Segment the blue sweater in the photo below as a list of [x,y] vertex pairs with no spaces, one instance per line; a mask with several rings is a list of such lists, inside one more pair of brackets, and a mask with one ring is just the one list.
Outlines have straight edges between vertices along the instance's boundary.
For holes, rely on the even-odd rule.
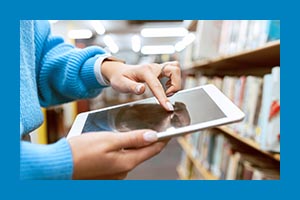
[[[41,110],[41,106],[45,107],[59,104],[82,98],[89,98],[94,97],[100,93],[103,87],[97,81],[94,72],[94,64],[98,55],[106,53],[103,49],[98,47],[90,47],[83,49],[78,49],[71,45],[64,43],[63,38],[51,36],[49,23],[46,21],[28,21],[22,20],[20,23],[20,139],[23,134],[27,134],[40,126],[43,121],[43,116]],[[73,167],[72,153],[68,141],[64,138],[51,145],[42,145],[21,141],[20,162],[20,179],[72,179]]]

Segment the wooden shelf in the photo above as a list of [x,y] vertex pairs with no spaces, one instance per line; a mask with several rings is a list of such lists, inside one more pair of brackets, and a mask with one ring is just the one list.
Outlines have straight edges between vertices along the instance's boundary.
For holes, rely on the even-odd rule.
[[280,154],[276,153],[271,153],[267,151],[262,150],[258,143],[250,139],[246,138],[245,138],[241,136],[236,132],[230,128],[226,126],[222,126],[218,127],[215,127],[219,130],[220,130],[227,135],[228,135],[239,141],[244,144],[245,144],[250,147],[269,157],[277,161],[280,161]]
[[218,180],[218,177],[215,176],[209,171],[204,167],[203,166],[199,161],[200,160],[195,159],[192,153],[193,152],[193,148],[183,137],[179,137],[177,141],[181,145],[183,149],[186,153],[189,158],[193,163],[195,167],[196,167],[203,177],[204,179],[209,180]]
[[280,40],[276,41],[268,42],[267,44],[261,47],[254,50],[250,50],[228,56],[220,57],[214,59],[208,60],[201,60],[193,62],[191,65],[185,66],[186,69],[182,69],[184,73],[192,73],[196,71],[194,70],[207,71],[210,73],[217,73],[221,72],[226,74],[230,74],[233,70],[242,71],[249,70],[249,72],[261,69],[264,72],[270,69],[275,66],[280,66]]
[[186,176],[185,176],[182,168],[180,165],[176,167],[176,170],[178,174],[180,180],[188,180],[190,179]]

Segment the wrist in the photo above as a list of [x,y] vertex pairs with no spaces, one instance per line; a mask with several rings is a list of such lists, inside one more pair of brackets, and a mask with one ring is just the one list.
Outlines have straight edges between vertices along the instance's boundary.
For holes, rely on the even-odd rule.
[[109,83],[110,83],[111,78],[115,71],[119,70],[124,69],[125,64],[126,65],[124,61],[120,60],[112,60],[108,58],[103,61],[101,67],[101,73],[104,79]]

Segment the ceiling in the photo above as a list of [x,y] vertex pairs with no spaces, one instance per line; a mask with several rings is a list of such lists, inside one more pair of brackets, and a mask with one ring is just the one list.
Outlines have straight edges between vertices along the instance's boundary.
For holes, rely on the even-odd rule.
[[[134,35],[139,35],[141,30],[146,27],[156,28],[161,27],[165,28],[174,27],[187,27],[187,22],[192,20],[99,20],[105,28],[105,35],[110,35],[119,47],[120,51],[131,50],[131,37]],[[63,36],[67,40],[69,40],[67,34],[69,30],[74,29],[88,29],[92,30],[94,34],[92,39],[86,40],[87,43],[91,43],[99,45],[104,45],[103,40],[103,35],[99,35],[96,33],[89,20],[61,20],[51,25],[53,33]],[[174,45],[183,38],[181,37],[147,38],[141,37],[141,45]],[[80,41],[85,43],[85,40]]]

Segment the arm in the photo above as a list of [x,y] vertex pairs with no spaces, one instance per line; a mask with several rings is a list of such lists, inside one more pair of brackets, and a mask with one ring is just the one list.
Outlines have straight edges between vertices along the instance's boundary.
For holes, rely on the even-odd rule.
[[139,131],[124,132],[121,134],[115,134],[111,132],[97,132],[85,134],[72,138],[68,141],[64,138],[53,144],[47,145],[40,145],[22,141],[21,143],[20,176],[21,180],[28,179],[114,179],[124,179],[128,172],[144,161],[154,156],[160,152],[167,143],[167,141],[161,142],[157,142],[157,137],[155,132],[147,130],[137,130]]
[[102,55],[106,53],[102,48],[94,46],[83,49],[79,49],[69,44],[65,43],[61,37],[51,36],[50,27],[47,21],[36,21],[35,25],[36,67],[36,76],[38,88],[39,99],[42,106],[46,106],[55,105],[75,100],[76,99],[89,98],[94,97],[99,94],[104,86],[99,84],[94,73],[94,65],[99,55]]
[[157,141],[157,133],[150,130],[135,130],[137,131],[123,132],[120,134],[109,132],[93,132],[74,137],[69,140],[73,155],[74,167],[73,179],[124,179],[129,171],[133,169],[138,165],[159,153],[164,148],[168,141]]
[[43,145],[28,143],[30,142],[21,141],[20,152],[20,179],[24,180],[25,179],[71,179],[73,172],[73,163],[71,150],[69,145],[66,139],[62,139],[57,142],[53,144],[47,145]]

